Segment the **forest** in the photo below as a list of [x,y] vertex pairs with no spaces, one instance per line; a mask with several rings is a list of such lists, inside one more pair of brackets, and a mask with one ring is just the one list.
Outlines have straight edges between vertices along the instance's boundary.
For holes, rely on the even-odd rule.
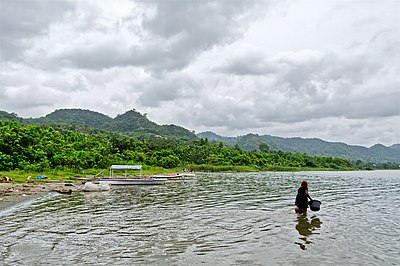
[[22,124],[17,121],[0,121],[0,171],[8,171],[16,169],[31,171],[42,171],[46,169],[88,169],[92,168],[105,169],[112,164],[141,164],[148,167],[155,166],[169,169],[178,167],[187,168],[191,170],[212,171],[230,170],[234,167],[246,166],[256,170],[298,170],[307,169],[342,170],[359,169],[367,166],[345,159],[330,157],[322,157],[271,150],[266,142],[259,145],[259,149],[247,151],[242,149],[237,145],[233,146],[227,145],[220,142],[212,142],[207,139],[184,140],[171,138],[157,137],[141,139],[114,132],[104,131],[99,129],[87,128],[78,130],[75,125],[61,124],[53,124],[36,125]]

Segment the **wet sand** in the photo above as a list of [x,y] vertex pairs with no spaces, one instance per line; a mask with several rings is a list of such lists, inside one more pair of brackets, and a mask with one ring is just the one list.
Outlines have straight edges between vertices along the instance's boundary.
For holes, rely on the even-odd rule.
[[44,185],[40,184],[41,185],[31,184],[22,184],[4,183],[0,183],[0,211],[5,209],[24,202],[40,196],[49,191]]
[[50,192],[55,191],[62,189],[70,189],[73,191],[77,191],[78,189],[76,185],[70,183],[68,187],[63,183],[36,183],[14,184],[10,182],[6,183],[0,183],[0,211],[33,199],[38,198]]

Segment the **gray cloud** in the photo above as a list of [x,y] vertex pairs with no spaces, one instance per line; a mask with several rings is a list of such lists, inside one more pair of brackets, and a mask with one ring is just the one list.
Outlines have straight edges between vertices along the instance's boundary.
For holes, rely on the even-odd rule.
[[245,11],[251,10],[255,3],[254,1],[224,1],[220,2],[202,1],[165,1],[157,3],[157,14],[153,18],[147,19],[143,22],[144,27],[157,36],[161,36],[167,40],[176,36],[180,36],[181,38],[178,48],[201,49],[207,49],[214,45],[222,44],[226,42],[232,42],[243,33],[246,27],[246,15],[239,19],[238,15],[243,15]]
[[400,29],[396,12],[400,5],[392,1],[379,3],[372,0],[349,2],[330,0],[313,4],[314,9],[308,10],[309,0],[291,1],[52,1],[3,1],[0,11],[1,29],[0,109],[24,116],[42,116],[58,108],[80,108],[93,110],[113,116],[134,108],[160,124],[177,124],[197,131],[210,130],[220,134],[231,136],[253,133],[287,136],[319,137],[324,139],[364,145],[378,143],[391,144],[400,141],[399,43]]
[[31,44],[30,42],[32,37],[47,35],[50,24],[62,19],[63,15],[74,10],[74,4],[70,1],[62,1],[40,0],[42,1],[1,0],[0,19],[0,60],[11,60],[16,57],[20,59],[21,54],[24,50],[29,48]]
[[[254,19],[255,12],[251,12],[256,4],[262,4],[262,2],[246,1],[225,1],[221,2],[199,1],[170,1],[150,2],[145,1],[131,7],[131,12],[116,19],[111,18],[105,26],[100,19],[93,18],[93,15],[101,16],[102,12],[91,6],[83,6],[92,10],[92,16],[87,15],[83,16],[78,9],[73,15],[86,18],[69,34],[75,33],[80,37],[70,40],[72,44],[46,54],[44,58],[53,67],[60,66],[93,69],[101,69],[118,66],[141,66],[150,71],[158,72],[179,70],[184,68],[202,52],[216,46],[232,42],[242,35],[246,29],[251,17]],[[44,57],[40,50],[32,55],[36,62],[38,57]],[[142,21],[134,20],[132,16],[142,17]],[[148,14],[150,9],[155,11],[153,15]]]
[[255,107],[258,111],[256,117],[262,121],[280,121],[292,122],[325,117],[336,117],[359,118],[395,116],[399,114],[400,99],[398,90],[400,83],[396,71],[400,59],[398,49],[394,49],[398,43],[396,35],[392,34],[379,34],[361,46],[354,47],[341,51],[315,52],[306,51],[297,53],[284,53],[271,58],[261,53],[242,55],[231,58],[228,62],[214,69],[222,73],[231,75],[250,76],[254,80],[268,78],[273,81],[269,84],[259,83],[256,96],[249,93],[248,97],[254,97]]

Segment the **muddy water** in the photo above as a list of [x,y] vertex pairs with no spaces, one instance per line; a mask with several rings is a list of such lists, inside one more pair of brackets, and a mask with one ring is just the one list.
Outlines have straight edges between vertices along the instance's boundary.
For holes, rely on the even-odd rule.
[[[308,265],[400,265],[400,229],[398,209],[400,202],[400,171],[370,171],[366,172],[332,172],[201,174],[194,179],[170,183],[162,186],[117,188],[102,193],[77,193],[70,195],[50,194],[15,208],[0,211],[0,264],[5,265]],[[308,180],[311,197],[322,201],[321,209],[318,213],[309,211],[306,216],[295,214],[293,205],[298,186],[302,180]]]

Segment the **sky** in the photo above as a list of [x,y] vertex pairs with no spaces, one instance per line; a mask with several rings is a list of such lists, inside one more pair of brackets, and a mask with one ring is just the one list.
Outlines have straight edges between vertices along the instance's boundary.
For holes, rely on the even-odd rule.
[[378,143],[389,146],[400,142],[400,0],[272,0],[245,1],[233,0],[215,1],[193,0],[136,1],[130,0],[0,0],[0,110],[16,114],[21,117],[42,117],[58,109],[77,108],[99,112],[112,117],[134,109],[158,124],[175,124],[196,132],[211,131],[223,136],[238,136],[250,133],[287,137],[319,138],[325,140],[369,147]]

